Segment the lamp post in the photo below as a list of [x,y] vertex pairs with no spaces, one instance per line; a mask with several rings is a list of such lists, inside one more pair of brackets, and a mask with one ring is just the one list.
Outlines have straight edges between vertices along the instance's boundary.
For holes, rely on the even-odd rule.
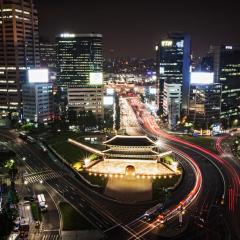
[[181,206],[179,216],[179,226],[182,227],[183,223],[183,215],[185,214],[185,210],[183,206]]

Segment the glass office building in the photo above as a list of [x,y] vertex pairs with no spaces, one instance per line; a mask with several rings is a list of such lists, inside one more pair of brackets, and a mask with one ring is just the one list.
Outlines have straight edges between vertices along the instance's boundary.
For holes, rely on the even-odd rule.
[[222,89],[221,110],[221,118],[223,122],[227,121],[228,125],[232,125],[233,121],[239,119],[240,113],[240,46],[211,46],[210,51],[213,57],[213,66],[215,77],[215,83],[222,83]]
[[68,110],[72,110],[77,112],[86,111],[91,111],[98,118],[104,118],[103,99],[103,64],[102,41],[102,34],[61,34],[56,38],[57,64],[57,84],[61,87],[62,91],[67,93],[67,106]]
[[57,81],[59,86],[64,87],[75,84],[84,86],[90,84],[90,73],[103,73],[103,65],[102,42],[102,34],[68,34],[64,33],[57,36],[56,41],[57,65]]
[[203,84],[197,83],[193,83],[195,84],[191,84],[190,89],[189,106],[188,115],[190,122],[194,123],[194,128],[197,129],[209,129],[210,126],[214,124],[219,124],[220,122],[220,116],[221,96],[222,88],[221,84],[215,83]]
[[189,76],[190,71],[191,49],[191,39],[190,35],[184,33],[178,32],[176,33],[170,33],[163,37],[158,45],[156,45],[156,63],[157,61],[156,68],[158,85],[157,87],[158,91],[158,95],[157,100],[159,106],[160,114],[162,114],[163,110],[163,99],[164,83],[166,80],[170,84],[181,84],[182,92],[182,99],[180,103],[181,105],[181,109],[187,109],[188,97],[189,93],[190,75]]

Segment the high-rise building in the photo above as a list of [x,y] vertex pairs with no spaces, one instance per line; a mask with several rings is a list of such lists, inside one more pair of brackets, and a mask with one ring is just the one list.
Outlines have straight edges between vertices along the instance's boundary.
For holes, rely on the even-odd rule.
[[57,62],[57,81],[59,86],[66,87],[73,84],[86,86],[90,84],[90,73],[103,73],[103,65],[102,42],[102,34],[69,34],[65,33],[57,36],[56,40]]
[[57,62],[56,55],[56,44],[52,42],[46,40],[40,39],[40,62],[41,68],[48,68],[49,70],[49,76],[52,83],[53,81],[54,85],[55,92],[57,91],[56,80],[56,60]]
[[200,68],[199,70],[203,72],[213,72],[213,56],[211,54],[207,54],[209,55],[203,57],[200,64]]
[[40,61],[41,67],[45,68],[45,67],[49,69],[51,71],[56,71],[56,44],[49,41],[40,40]]
[[49,82],[49,73],[47,69],[33,69],[28,71],[28,83],[23,84],[22,88],[23,108],[23,119],[34,122],[43,123],[52,120],[54,116],[53,101],[53,84]]
[[39,66],[39,47],[38,24],[37,12],[33,3],[33,0],[0,0],[0,24],[1,28],[0,33],[0,111],[13,112],[20,113],[22,108],[21,86],[26,82],[26,69],[33,68]]
[[183,33],[176,33],[170,33],[163,37],[160,42],[156,47],[157,61],[156,59],[157,87],[158,91],[157,96],[157,100],[159,107],[160,114],[164,113],[163,112],[163,98],[164,84],[166,80],[170,84],[181,84],[182,98],[180,104],[180,109],[187,109],[189,90],[190,78],[189,74],[190,74],[191,47],[191,39],[190,35]]
[[240,46],[213,46],[209,48],[213,58],[213,66],[215,77],[214,82],[222,84],[222,90],[221,111],[221,117],[222,121],[229,125],[232,125],[232,122],[240,119]]
[[175,83],[168,83],[168,81],[165,81],[164,85],[163,102],[163,115],[167,117],[169,130],[170,129],[175,129],[177,124],[177,122],[180,118],[180,107],[181,97],[182,99],[181,92],[182,86],[179,82],[179,84]]
[[194,128],[199,129],[209,129],[210,126],[214,124],[219,124],[220,122],[220,116],[221,96],[222,88],[221,84],[215,83],[211,83],[207,84],[191,84],[190,88],[189,107],[189,111],[188,115],[190,122],[194,123]]
[[67,91],[68,106],[68,110],[73,110],[77,112],[84,111],[91,111],[95,114],[97,118],[104,118],[103,99],[103,65],[102,42],[102,34],[61,34],[56,38],[57,46],[57,82],[64,92]]

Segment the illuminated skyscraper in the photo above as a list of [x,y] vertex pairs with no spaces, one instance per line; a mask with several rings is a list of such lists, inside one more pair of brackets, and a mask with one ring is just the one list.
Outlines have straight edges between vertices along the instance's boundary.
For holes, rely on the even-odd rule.
[[166,80],[170,84],[181,84],[182,98],[179,103],[181,109],[187,109],[188,98],[189,92],[189,84],[190,64],[191,44],[191,40],[190,35],[182,33],[176,33],[170,33],[163,37],[158,45],[156,45],[157,63],[156,68],[158,85],[157,88],[158,89],[157,100],[159,106],[160,114],[164,113],[163,112],[163,100],[164,84]]
[[213,46],[209,48],[213,58],[213,68],[215,76],[215,83],[222,83],[222,90],[221,111],[221,116],[222,122],[226,122],[226,124],[232,125],[233,121],[240,120],[240,46]]
[[69,85],[76,84],[85,86],[90,84],[90,73],[103,73],[103,65],[102,42],[102,34],[61,34],[56,37],[57,49],[57,79],[59,86],[65,87]]
[[103,118],[104,114],[103,110],[103,65],[102,42],[102,34],[61,34],[56,38],[57,46],[57,83],[65,93],[67,90],[68,106],[67,104],[68,110],[72,110],[77,112],[86,111],[91,111],[98,118]]
[[22,107],[21,92],[21,85],[26,82],[26,69],[39,66],[39,47],[38,24],[37,12],[32,0],[0,0],[0,24],[1,28],[0,33],[0,111],[18,112],[19,113]]
[[219,124],[220,120],[220,116],[221,94],[222,88],[221,84],[216,83],[202,84],[198,84],[194,83],[196,84],[191,84],[190,88],[189,115],[189,120],[194,123],[194,128],[197,129],[209,129],[212,124]]
[[55,43],[53,43],[49,41],[41,41],[40,39],[40,61],[41,67],[45,67],[49,69],[51,71],[56,71],[56,47]]

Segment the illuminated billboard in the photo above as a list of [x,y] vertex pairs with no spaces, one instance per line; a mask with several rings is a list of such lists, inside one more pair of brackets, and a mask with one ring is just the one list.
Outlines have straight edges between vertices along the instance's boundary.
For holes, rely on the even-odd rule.
[[102,72],[94,73],[92,73],[94,72],[90,73],[90,84],[95,85],[102,85],[103,83],[103,74]]
[[107,88],[106,91],[107,95],[112,95],[110,96],[114,95],[114,89],[110,88]]
[[149,92],[150,94],[155,95],[156,95],[157,91],[156,92],[156,88],[150,87]]
[[214,73],[206,72],[192,72],[191,75],[191,84],[210,84],[214,83]]
[[113,105],[114,101],[114,97],[112,96],[104,96],[103,101],[104,106],[108,106]]
[[66,33],[62,33],[60,36],[60,37],[65,38],[74,38],[75,36],[75,34]]
[[31,83],[48,83],[49,81],[49,74],[48,69],[32,69],[28,70],[28,82]]

